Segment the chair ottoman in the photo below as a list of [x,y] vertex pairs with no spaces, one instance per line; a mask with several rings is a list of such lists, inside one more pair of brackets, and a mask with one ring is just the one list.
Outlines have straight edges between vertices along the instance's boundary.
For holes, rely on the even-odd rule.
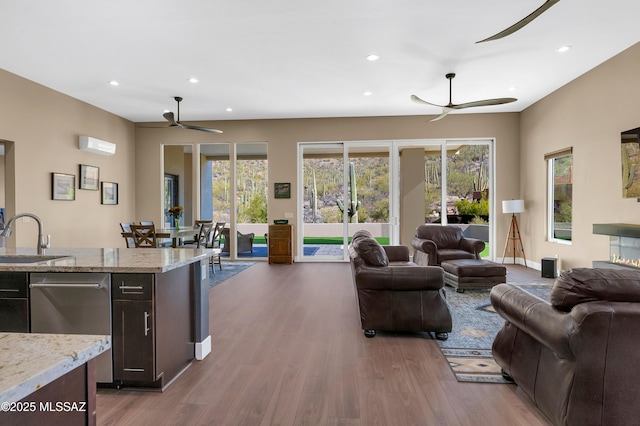
[[464,292],[465,289],[484,289],[491,288],[497,284],[506,282],[506,266],[486,260],[476,259],[455,259],[453,260],[444,261],[440,264],[444,271],[445,284],[454,288],[459,292]]

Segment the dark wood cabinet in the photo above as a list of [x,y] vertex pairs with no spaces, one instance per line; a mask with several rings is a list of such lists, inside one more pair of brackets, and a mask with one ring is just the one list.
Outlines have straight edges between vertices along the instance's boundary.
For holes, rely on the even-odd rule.
[[200,261],[161,273],[112,273],[112,304],[113,315],[112,346],[114,365],[113,373],[114,381],[120,384],[129,384],[149,387],[164,388],[188,366],[195,357],[194,327],[195,317],[192,298],[193,288],[192,284],[196,269],[201,269]]
[[268,232],[268,263],[286,263],[291,264],[293,263],[292,242],[292,225],[270,225]]
[[112,345],[114,364],[114,381],[153,382],[157,380],[155,356],[155,341],[154,274],[112,274],[112,280],[113,340]]
[[0,272],[0,332],[29,332],[29,322],[28,273],[24,272]]

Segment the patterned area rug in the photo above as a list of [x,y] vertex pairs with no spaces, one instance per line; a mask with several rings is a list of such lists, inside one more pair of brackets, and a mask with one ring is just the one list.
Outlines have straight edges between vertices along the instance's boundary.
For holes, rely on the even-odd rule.
[[211,288],[251,266],[255,264],[255,262],[222,262],[222,269],[221,271],[218,265],[214,265],[215,271],[214,273],[210,273],[209,280],[209,284],[210,288]]
[[[449,363],[458,381],[465,382],[508,383],[501,376],[500,368],[493,359],[491,352],[491,347],[496,334],[503,327],[504,319],[497,314],[491,305],[489,297],[490,289],[476,290],[467,290],[463,293],[457,293],[453,288],[446,286],[445,291],[452,315],[453,329],[447,341],[436,341]],[[546,283],[533,283],[519,285],[522,289],[545,300],[549,300],[551,285]]]

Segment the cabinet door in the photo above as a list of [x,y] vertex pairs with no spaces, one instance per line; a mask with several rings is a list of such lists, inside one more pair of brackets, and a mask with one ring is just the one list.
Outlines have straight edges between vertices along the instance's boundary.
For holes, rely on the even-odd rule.
[[16,332],[29,333],[29,303],[27,298],[0,298],[0,332]]
[[28,288],[28,282],[27,273],[15,272],[2,272],[0,275],[0,332],[29,332],[29,311]]
[[156,381],[155,366],[155,344],[154,323],[153,302],[149,300],[113,300],[113,337],[114,379],[125,381]]

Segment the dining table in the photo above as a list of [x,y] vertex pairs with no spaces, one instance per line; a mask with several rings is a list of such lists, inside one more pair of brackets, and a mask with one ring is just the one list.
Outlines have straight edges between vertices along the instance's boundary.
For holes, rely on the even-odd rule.
[[176,248],[180,246],[184,238],[191,238],[196,237],[199,231],[199,227],[189,226],[182,226],[178,228],[156,228],[156,239],[166,239],[170,238],[172,241],[172,247]]
[[[156,228],[155,234],[156,236],[156,240],[165,239],[171,239],[171,247],[176,248],[182,244],[182,240],[185,238],[195,237],[198,233],[200,227],[186,226],[177,228],[173,227],[169,228]],[[125,238],[132,238],[133,234],[130,232],[122,232],[121,235]]]

